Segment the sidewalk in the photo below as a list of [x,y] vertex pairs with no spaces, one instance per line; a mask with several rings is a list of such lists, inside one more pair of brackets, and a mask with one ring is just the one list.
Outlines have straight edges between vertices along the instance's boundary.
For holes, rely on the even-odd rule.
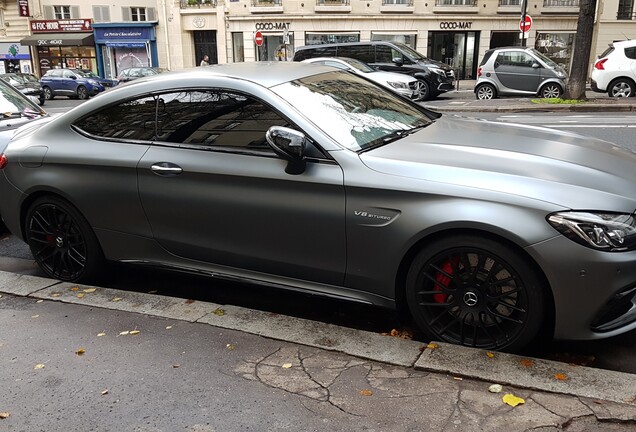
[[[178,430],[197,432],[228,431],[530,431],[633,431],[636,424],[636,381],[632,375],[439,343],[428,344],[250,309],[155,295],[64,283],[45,278],[0,271],[0,412],[10,415],[0,421],[0,431],[101,431],[170,432]],[[525,401],[515,408],[503,402],[507,393]],[[503,385],[500,393],[489,392],[491,384]]]
[[473,91],[476,80],[463,80],[458,82],[456,90],[441,94],[437,99],[421,102],[424,107],[441,112],[526,112],[530,111],[555,112],[636,112],[636,97],[626,98],[611,98],[604,94],[587,91],[586,95],[589,100],[576,104],[553,104],[542,102],[540,97],[505,97],[489,100],[477,100]]

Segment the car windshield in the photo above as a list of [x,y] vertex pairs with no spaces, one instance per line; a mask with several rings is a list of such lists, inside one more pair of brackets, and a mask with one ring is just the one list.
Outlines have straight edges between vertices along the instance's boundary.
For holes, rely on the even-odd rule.
[[533,48],[529,50],[529,51],[549,66],[549,67],[553,68],[557,68],[558,66],[555,62],[547,57],[536,49]]
[[30,101],[12,87],[1,80],[0,81],[0,122],[1,122],[7,119],[24,118],[38,118],[47,114],[39,107]]
[[80,70],[75,69],[74,72],[78,75],[85,78],[93,78],[97,76],[91,73],[93,72],[87,72]]
[[372,67],[365,63],[361,61],[355,59],[349,58],[341,58],[341,60],[349,65],[354,68],[362,72],[366,73],[376,71]]
[[0,79],[1,79],[10,84],[16,86],[18,86],[25,83],[20,79],[17,75],[11,74],[3,74],[5,75],[0,75]]
[[428,125],[432,122],[425,112],[401,97],[390,92],[353,74],[341,70],[307,77],[275,86],[271,89],[283,98],[339,144],[353,151],[365,151],[388,143]]

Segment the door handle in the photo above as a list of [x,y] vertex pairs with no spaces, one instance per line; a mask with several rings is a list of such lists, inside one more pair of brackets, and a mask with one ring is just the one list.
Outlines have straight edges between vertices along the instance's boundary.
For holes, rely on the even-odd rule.
[[151,166],[151,171],[156,174],[162,176],[177,175],[182,173],[183,171],[181,167],[175,164],[170,163],[166,162],[159,162],[161,163],[156,163]]

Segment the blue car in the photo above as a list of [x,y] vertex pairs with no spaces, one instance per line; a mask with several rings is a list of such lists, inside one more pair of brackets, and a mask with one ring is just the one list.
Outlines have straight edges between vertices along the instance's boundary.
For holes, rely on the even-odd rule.
[[77,69],[51,69],[40,79],[46,100],[50,100],[57,96],[65,96],[72,98],[87,99],[104,91],[105,87],[88,74]]

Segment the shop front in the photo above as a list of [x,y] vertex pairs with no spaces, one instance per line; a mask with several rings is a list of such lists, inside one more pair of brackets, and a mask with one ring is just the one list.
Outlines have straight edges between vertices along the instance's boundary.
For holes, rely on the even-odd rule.
[[98,74],[107,78],[115,79],[120,71],[132,67],[159,67],[158,60],[155,28],[156,22],[137,22],[133,23],[95,23],[94,26]]
[[34,20],[30,21],[32,35],[22,39],[19,44],[33,47],[35,58],[35,73],[40,76],[44,75],[48,70],[56,68],[76,68],[97,73],[97,67],[91,19],[79,19],[77,20]]
[[30,55],[28,46],[24,46],[17,42],[13,43],[4,43],[0,43],[0,73],[14,73],[19,72],[28,73],[32,73],[31,57]]
[[439,30],[429,31],[428,36],[428,49],[427,56],[432,59],[446,63],[455,69],[458,79],[475,79],[478,63],[479,48],[478,44],[480,35],[480,31],[472,31],[472,21],[443,21],[439,23]]

